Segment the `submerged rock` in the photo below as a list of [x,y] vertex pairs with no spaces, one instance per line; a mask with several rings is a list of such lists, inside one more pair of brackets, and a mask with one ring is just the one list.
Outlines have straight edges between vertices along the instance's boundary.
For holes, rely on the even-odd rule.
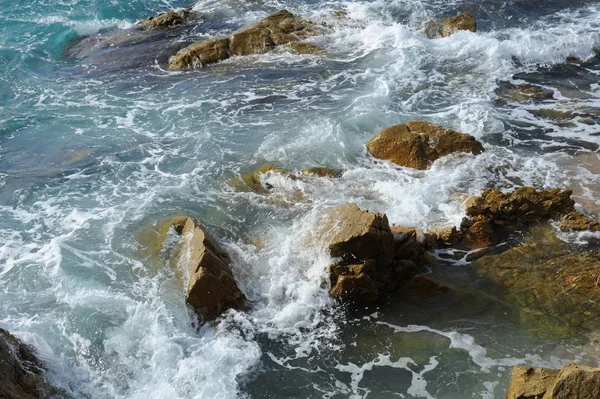
[[65,397],[63,392],[49,384],[45,378],[45,367],[35,355],[33,349],[20,341],[15,337],[5,330],[0,328],[0,398],[7,399],[20,399],[61,398]]
[[523,84],[517,85],[507,82],[501,82],[495,91],[500,103],[513,102],[521,103],[532,102],[536,102],[553,99],[554,91],[532,84]]
[[600,368],[587,366],[571,363],[558,370],[556,369],[536,368],[525,366],[517,366],[513,368],[510,385],[508,389],[507,399],[530,399],[534,398],[543,399],[593,399],[600,398]]
[[404,123],[384,129],[366,143],[368,150],[374,157],[384,160],[388,160],[398,165],[419,169],[428,169],[434,161],[444,156],[457,152],[466,152],[474,154],[478,154],[484,151],[483,146],[473,136],[452,130],[421,120]]
[[301,170],[301,173],[306,176],[321,177],[337,178],[341,176],[341,173],[325,167],[312,167]]
[[450,35],[460,30],[464,30],[473,32],[477,32],[477,24],[475,16],[471,11],[469,11],[454,17],[447,18],[442,24],[440,32],[441,36],[445,37]]
[[500,254],[484,256],[472,264],[480,276],[492,282],[503,290],[503,297],[521,310],[521,322],[534,325],[549,336],[567,337],[597,330],[600,326],[600,291],[597,286],[600,279],[600,253],[593,251],[574,252],[564,246],[559,240],[555,239],[548,242],[543,242],[515,247]]
[[[299,42],[302,39],[316,34],[315,26],[309,22],[302,20],[286,10],[281,10],[257,22],[234,32],[228,37],[219,38],[199,41],[179,51],[173,58],[169,66],[171,70],[194,67],[201,67],[221,61],[232,56],[243,56],[255,54],[262,54],[273,50],[278,46]],[[306,43],[296,45],[296,51],[303,54],[309,53],[316,54],[321,53],[323,50],[317,46]]]

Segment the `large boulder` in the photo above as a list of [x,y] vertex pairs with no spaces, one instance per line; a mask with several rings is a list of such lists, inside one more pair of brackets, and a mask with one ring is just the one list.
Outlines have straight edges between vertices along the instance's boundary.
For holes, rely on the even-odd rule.
[[62,398],[64,393],[49,384],[45,378],[45,367],[35,355],[32,348],[26,345],[5,330],[0,328],[0,398],[7,399],[39,399],[52,397],[57,398]]
[[393,237],[386,215],[362,210],[355,203],[348,203],[326,210],[320,218],[317,235],[332,257],[338,257],[343,260],[329,268],[330,278],[332,287],[330,293],[332,297],[358,302],[369,302],[378,298],[385,290],[385,282],[390,278],[392,271],[392,261],[394,256]]
[[444,156],[457,152],[466,152],[474,154],[478,154],[484,151],[483,146],[473,136],[452,130],[421,120],[417,120],[403,124],[395,125],[384,129],[366,143],[369,152],[377,158],[390,161],[398,165],[419,169],[428,169],[434,161]]
[[534,398],[541,399],[595,399],[600,398],[600,368],[587,366],[571,363],[558,370],[556,369],[536,368],[525,366],[517,366],[513,368],[511,381],[507,394],[507,399],[530,399]]
[[[158,249],[167,250],[168,261],[171,266],[182,266],[187,269],[187,297],[187,302],[204,321],[212,320],[228,309],[232,308],[239,309],[244,306],[245,298],[236,283],[231,270],[231,260],[229,255],[215,239],[208,233],[206,229],[189,216],[177,216],[156,226],[149,234],[157,236],[153,241],[149,241],[147,254],[151,254]],[[169,231],[178,236],[179,239],[175,249],[165,248]]]
[[[253,24],[238,30],[226,37],[199,41],[179,51],[173,58],[169,66],[171,70],[194,67],[201,67],[221,61],[232,56],[242,56],[256,54],[262,54],[274,50],[277,46],[295,43],[303,39],[316,34],[314,25],[295,16],[287,10],[281,10]],[[303,53],[319,53],[323,50],[314,45],[307,45],[301,47]]]
[[472,12],[469,11],[462,14],[458,15],[454,17],[447,18],[442,24],[441,29],[441,35],[444,37],[448,36],[460,30],[464,30],[473,32],[477,32],[477,24],[475,16]]

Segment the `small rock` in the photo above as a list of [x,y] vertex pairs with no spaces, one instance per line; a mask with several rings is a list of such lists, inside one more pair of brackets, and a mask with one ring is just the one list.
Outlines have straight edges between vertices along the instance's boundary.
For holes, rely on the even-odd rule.
[[338,264],[330,266],[330,278],[332,287],[329,293],[332,298],[336,298],[345,301],[349,301],[357,303],[368,303],[377,300],[381,294],[380,288],[381,284],[377,284],[370,276],[368,272],[370,268],[374,267],[374,261],[370,260],[364,264],[352,264],[348,265]]
[[581,212],[573,211],[561,217],[559,226],[561,230],[570,231],[590,231],[595,232],[600,231],[600,223],[592,219],[587,217],[583,214]]
[[273,164],[264,164],[253,171],[233,178],[228,181],[229,185],[238,191],[243,192],[247,192],[252,191],[261,194],[267,194],[272,187],[266,184],[264,186],[261,180],[261,175],[268,173],[278,173],[292,179],[296,178],[286,170],[279,167]]
[[187,67],[200,68],[207,65],[216,63],[226,59],[229,57],[229,38],[225,37],[219,37],[217,38],[200,41],[194,43],[189,46],[182,49],[173,57],[169,65],[170,70],[175,70]]
[[323,167],[310,167],[312,168],[307,168],[301,171],[302,174],[308,176],[318,177],[322,177],[339,178],[342,174],[331,169]]
[[187,10],[181,10],[177,11],[172,11],[161,13],[157,15],[137,22],[135,25],[145,30],[151,31],[158,30],[166,29],[186,23],[192,17],[192,13]]
[[532,84],[525,84],[517,85],[507,82],[501,82],[495,92],[500,100],[505,101],[503,102],[510,101],[521,103],[536,102],[553,99],[554,91]]
[[402,287],[400,291],[400,297],[405,300],[414,301],[418,302],[446,293],[450,291],[448,287],[437,282],[424,275],[417,275],[412,278],[404,285]]
[[428,169],[434,161],[444,156],[457,152],[466,152],[474,154],[478,154],[484,151],[483,146],[472,136],[452,130],[421,120],[404,123],[384,129],[366,143],[369,152],[376,158],[390,161],[398,165],[419,169]]
[[464,30],[473,32],[477,32],[477,23],[474,14],[470,11],[464,13],[457,16],[446,19],[442,24],[441,29],[441,36],[446,37],[460,30]]

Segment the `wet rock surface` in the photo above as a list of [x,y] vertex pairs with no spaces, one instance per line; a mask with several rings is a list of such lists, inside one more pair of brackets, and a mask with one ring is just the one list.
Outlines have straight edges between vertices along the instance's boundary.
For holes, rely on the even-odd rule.
[[[314,25],[307,21],[302,20],[286,10],[281,10],[257,22],[234,32],[228,37],[199,41],[179,51],[170,63],[169,68],[173,70],[185,68],[194,68],[206,66],[223,60],[232,56],[242,56],[265,53],[273,50],[278,46],[295,43],[302,39],[317,34]],[[312,44],[299,44],[295,50],[300,53],[319,53],[323,50]]]
[[537,368],[526,366],[517,366],[513,368],[511,380],[507,395],[507,399],[529,399],[533,398],[546,399],[594,399],[600,397],[600,368],[592,367],[571,363],[560,369],[553,369]]
[[0,328],[0,398],[7,399],[32,399],[55,398],[66,398],[65,394],[48,383],[45,377],[45,367],[35,355],[32,348],[22,342],[5,330]]
[[374,157],[384,160],[388,160],[400,166],[422,169],[428,169],[434,161],[442,157],[453,153],[462,152],[478,154],[484,151],[483,146],[472,136],[442,127],[426,121],[419,120],[397,125],[384,129],[366,143],[367,148]]
[[475,16],[471,11],[452,17],[448,18],[442,23],[440,31],[441,36],[445,37],[450,35],[458,31],[463,30],[467,31],[476,32],[477,30],[477,24]]

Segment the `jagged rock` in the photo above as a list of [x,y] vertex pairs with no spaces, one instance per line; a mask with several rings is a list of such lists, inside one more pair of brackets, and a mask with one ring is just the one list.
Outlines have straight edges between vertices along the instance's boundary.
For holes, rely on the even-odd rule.
[[169,263],[173,266],[179,265],[187,268],[189,276],[187,291],[187,302],[203,320],[211,320],[217,317],[226,310],[232,308],[239,309],[244,306],[245,298],[237,286],[230,267],[231,261],[229,255],[211,235],[205,229],[193,219],[187,216],[177,216],[157,226],[153,231],[156,237],[150,249],[156,252],[158,244],[163,246],[166,239],[167,230],[172,228],[180,238],[176,249],[167,254]]
[[362,210],[355,203],[348,203],[325,211],[319,221],[317,235],[332,257],[341,257],[343,261],[330,267],[330,277],[332,288],[330,294],[335,297],[358,302],[372,301],[378,298],[385,290],[385,282],[392,274],[393,244],[393,237],[386,215]]
[[33,349],[22,342],[5,330],[0,328],[0,398],[7,399],[37,399],[53,397],[54,398],[63,398],[64,393],[47,382],[45,378],[45,367],[35,355]]
[[328,53],[324,49],[314,44],[306,42],[291,42],[281,47],[286,48],[292,53],[299,55],[325,55]]
[[229,45],[230,39],[226,37],[217,37],[217,38],[206,40],[196,42],[178,51],[176,55],[171,61],[169,68],[173,70],[188,67],[200,68],[206,65],[213,64],[223,60],[229,57]]
[[342,174],[331,169],[323,167],[310,167],[312,168],[307,168],[301,171],[302,174],[308,176],[321,177],[339,178]]
[[448,18],[442,23],[441,30],[441,35],[444,37],[448,36],[460,30],[464,30],[473,32],[477,32],[477,23],[474,14],[470,11],[464,13],[454,17]]
[[[257,22],[232,33],[228,38],[209,39],[213,44],[207,44],[205,40],[197,42],[188,47],[181,50],[174,56],[169,66],[170,70],[192,67],[200,67],[215,63],[231,56],[241,56],[266,53],[274,49],[278,46],[297,42],[317,33],[314,25],[295,16],[286,10],[281,10]],[[319,47],[311,44],[306,43],[296,46],[299,51],[315,53],[322,51]],[[214,50],[217,45],[218,51]]]
[[264,164],[253,171],[233,178],[229,180],[228,184],[237,190],[237,191],[246,192],[252,191],[261,194],[267,194],[272,187],[267,184],[263,184],[261,180],[261,176],[268,173],[277,173],[292,179],[297,178],[288,171],[273,164]]
[[581,212],[573,211],[561,217],[559,226],[562,230],[571,231],[594,231],[592,232],[600,231],[600,223],[583,215]]
[[592,367],[572,363],[565,366],[559,370],[555,369],[536,368],[525,366],[517,366],[513,368],[510,385],[508,389],[507,399],[586,399],[595,399],[600,398],[600,368]]
[[478,197],[473,198],[469,203],[466,210],[468,217],[483,216],[495,221],[499,220],[516,221],[523,223],[530,223],[556,217],[559,215],[570,212],[574,209],[574,202],[571,198],[572,191],[556,189],[550,190],[537,190],[532,187],[521,187],[511,193],[503,193],[497,189],[489,189],[485,191]]
[[478,154],[484,151],[483,146],[472,136],[452,130],[421,120],[404,123],[384,129],[366,143],[369,152],[378,159],[389,160],[397,165],[419,169],[427,169],[435,160],[455,152],[468,152],[474,154]]
[[167,29],[176,26],[181,25],[189,21],[193,15],[189,10],[185,10],[172,11],[161,13],[157,15],[137,22],[135,26],[148,31]]

